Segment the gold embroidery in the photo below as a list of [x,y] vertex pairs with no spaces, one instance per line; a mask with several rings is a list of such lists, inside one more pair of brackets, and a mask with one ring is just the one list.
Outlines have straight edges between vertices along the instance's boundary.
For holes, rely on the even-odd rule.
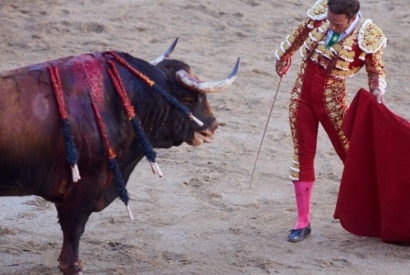
[[317,28],[313,29],[311,33],[311,37],[315,38],[313,40],[317,41],[321,39],[323,37],[323,33],[318,30],[320,29]]
[[343,79],[351,77],[356,74],[360,71],[361,67],[354,67],[356,68],[351,68],[347,71],[335,69],[333,71],[332,69],[331,76],[335,78]]
[[326,88],[324,93],[325,101],[326,108],[332,123],[333,124],[345,151],[347,152],[349,142],[341,128],[342,122],[346,114],[346,110],[347,110],[349,106],[346,97],[347,91],[346,86],[344,81],[338,81],[330,79],[327,82]]
[[275,51],[276,58],[279,60],[283,60],[293,55],[295,51],[297,51],[300,47],[308,34],[310,29],[309,30],[308,25],[311,20],[307,18],[297,26],[297,28],[290,34],[286,37],[285,41],[280,44],[280,48]]
[[310,38],[309,38],[305,41],[304,46],[307,50],[311,51],[316,42],[314,41]]
[[311,57],[311,59],[317,63],[320,63],[318,62],[318,58],[319,54],[316,52],[314,52]]
[[336,53],[341,51],[341,50],[343,46],[342,45],[338,43],[339,44],[335,44],[330,48],[334,48],[333,49]]
[[307,56],[307,51],[306,47],[302,46],[301,51],[300,52],[303,59],[306,60]]
[[372,90],[376,88],[385,89],[385,83],[381,88],[380,84],[381,82],[386,83],[385,80],[385,72],[384,67],[382,61],[382,51],[381,51],[376,52],[376,53],[368,55],[368,58],[366,58],[366,66],[368,71],[372,72],[373,73],[369,74],[368,79],[369,89]]
[[326,48],[325,44],[319,44],[317,47],[317,52],[321,53],[324,57],[330,60],[331,58],[334,54],[331,50],[330,48]]
[[328,28],[329,30],[330,23],[328,21],[324,21],[318,29],[319,29],[319,30],[322,34],[327,32]]
[[354,51],[345,49],[344,47],[339,53],[340,58],[341,58],[346,61],[352,62],[354,61],[355,53]]
[[373,53],[377,52],[380,48],[385,47],[386,41],[386,39],[384,35],[382,30],[375,25],[370,19],[366,19],[368,20],[365,20],[359,32],[359,46],[364,52],[369,53]]
[[345,48],[349,48],[351,49],[355,42],[354,37],[356,36],[351,35],[349,36],[348,36],[344,39],[343,43],[343,47]]
[[327,14],[327,6],[328,0],[318,0],[308,11],[307,13],[310,18],[314,20],[322,20],[326,18]]
[[336,63],[336,68],[339,69],[343,70],[344,71],[348,71],[349,69],[350,62],[349,61],[345,61],[341,59],[338,59]]
[[296,37],[296,33],[293,33],[289,35],[288,40],[291,44],[293,44],[295,40]]
[[283,52],[287,52],[286,51],[289,47],[289,46],[286,42],[282,42],[281,45],[281,49]]

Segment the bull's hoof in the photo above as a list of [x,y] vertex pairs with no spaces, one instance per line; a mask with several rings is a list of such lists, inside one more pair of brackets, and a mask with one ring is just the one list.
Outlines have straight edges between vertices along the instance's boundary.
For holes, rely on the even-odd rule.
[[83,268],[82,261],[80,260],[78,260],[77,263],[74,264],[68,267],[64,268],[60,265],[60,269],[63,273],[63,275],[82,275]]

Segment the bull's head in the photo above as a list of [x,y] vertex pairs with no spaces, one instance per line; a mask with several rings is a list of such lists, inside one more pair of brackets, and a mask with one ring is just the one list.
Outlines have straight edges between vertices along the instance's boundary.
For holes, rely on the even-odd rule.
[[231,85],[235,80],[238,73],[240,62],[239,57],[233,70],[229,76],[221,81],[213,82],[206,82],[200,81],[198,77],[193,73],[188,65],[182,61],[167,59],[172,52],[178,40],[178,37],[172,45],[163,55],[150,62],[165,71],[170,79],[170,83],[173,94],[183,104],[188,107],[194,116],[204,123],[202,126],[196,126],[192,135],[187,137],[184,141],[193,146],[198,146],[204,143],[212,142],[212,138],[218,125],[212,109],[207,99],[207,93],[215,93],[223,91]]

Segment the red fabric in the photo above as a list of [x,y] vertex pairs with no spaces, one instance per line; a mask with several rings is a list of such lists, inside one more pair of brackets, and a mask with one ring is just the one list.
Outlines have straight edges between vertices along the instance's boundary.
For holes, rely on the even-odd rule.
[[342,227],[355,235],[381,238],[383,242],[402,243],[410,243],[410,179],[409,175],[410,163],[410,123],[392,112],[384,105],[377,103],[375,98],[366,90],[361,89],[354,98],[343,124],[343,128],[351,142],[347,155],[334,217],[340,219]]

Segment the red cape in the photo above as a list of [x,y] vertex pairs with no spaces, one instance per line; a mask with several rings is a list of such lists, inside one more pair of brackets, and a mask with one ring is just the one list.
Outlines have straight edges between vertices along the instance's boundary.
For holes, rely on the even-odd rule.
[[356,235],[381,238],[383,242],[404,243],[410,243],[410,122],[391,112],[384,104],[378,104],[375,99],[368,91],[361,89],[354,98],[345,118],[342,126],[347,136],[351,140],[342,177],[334,218],[339,219],[344,229]]

